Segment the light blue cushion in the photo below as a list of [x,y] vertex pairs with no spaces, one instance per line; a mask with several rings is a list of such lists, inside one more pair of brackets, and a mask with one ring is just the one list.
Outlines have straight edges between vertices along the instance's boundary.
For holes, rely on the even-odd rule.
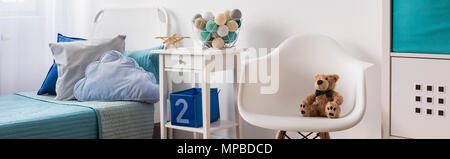
[[75,84],[74,91],[75,97],[80,101],[116,101],[120,100],[125,101],[139,101],[151,103],[159,102],[159,87],[153,74],[142,69],[133,58],[127,57],[116,51],[108,51],[96,61],[88,65],[85,72],[85,77],[80,80]]
[[[57,67],[56,63],[54,61],[53,64],[49,70],[49,71],[42,85],[37,94],[40,95],[47,94],[52,95],[56,95],[56,93],[55,88],[58,76]],[[83,41],[87,39],[85,39],[65,36],[59,33],[58,32],[57,38],[57,42],[64,42]]]
[[156,79],[157,83],[159,83],[159,55],[157,54],[150,53],[150,51],[155,50],[159,50],[164,48],[164,45],[163,45],[144,50],[130,51],[125,51],[123,55],[129,57],[133,58],[143,69],[154,74]]

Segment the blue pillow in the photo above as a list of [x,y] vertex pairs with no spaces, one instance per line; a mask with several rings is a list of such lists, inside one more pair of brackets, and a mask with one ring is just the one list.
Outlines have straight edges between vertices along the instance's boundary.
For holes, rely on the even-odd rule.
[[149,72],[153,73],[153,74],[155,77],[158,84],[159,84],[159,55],[157,54],[150,53],[150,51],[155,50],[163,49],[165,45],[161,45],[156,47],[144,50],[132,51],[125,51],[123,55],[129,57],[133,58],[139,65],[141,67],[146,71]]
[[74,37],[70,37],[62,35],[63,34],[58,33],[57,40],[57,42],[68,42],[81,41],[85,41],[86,39]]
[[96,61],[89,64],[86,69],[85,73],[85,77],[80,80],[75,84],[73,92],[75,97],[80,101],[138,101],[151,103],[155,103],[159,101],[159,87],[153,74],[144,70],[143,68],[138,65],[136,61],[132,58],[124,56],[119,52],[115,51],[108,51]]
[[[40,95],[47,94],[52,95],[56,95],[56,93],[55,88],[58,76],[57,70],[57,66],[55,62],[53,62],[53,64],[49,70],[49,71],[42,85],[37,94]],[[57,42],[64,42],[83,41],[87,39],[85,39],[72,37],[68,37],[58,33],[57,40]]]

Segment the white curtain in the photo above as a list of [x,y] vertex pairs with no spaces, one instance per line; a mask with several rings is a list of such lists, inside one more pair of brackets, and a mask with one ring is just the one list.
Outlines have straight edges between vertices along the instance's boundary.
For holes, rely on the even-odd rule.
[[88,7],[91,0],[0,0],[0,95],[23,91],[34,91],[39,89],[53,61],[52,55],[48,47],[48,43],[55,42],[57,33],[61,33],[72,36],[79,36],[84,37],[88,35],[88,27],[85,15],[89,14],[90,9]]

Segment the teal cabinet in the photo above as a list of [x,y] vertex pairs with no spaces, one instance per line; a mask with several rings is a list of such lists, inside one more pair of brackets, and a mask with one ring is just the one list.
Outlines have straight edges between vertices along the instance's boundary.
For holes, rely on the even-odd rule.
[[450,54],[450,0],[392,0],[392,52],[417,53],[448,54]]

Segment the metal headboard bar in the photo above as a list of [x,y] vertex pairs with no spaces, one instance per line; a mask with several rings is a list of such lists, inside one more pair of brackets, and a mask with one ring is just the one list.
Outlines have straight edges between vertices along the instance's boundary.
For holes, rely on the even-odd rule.
[[[155,10],[157,11],[158,18],[162,24],[164,29],[164,33],[167,37],[169,34],[169,17],[165,8],[161,7],[159,7]],[[96,15],[94,19],[94,24],[98,23],[100,21],[105,9],[101,9]],[[92,29],[95,30],[95,28]]]

